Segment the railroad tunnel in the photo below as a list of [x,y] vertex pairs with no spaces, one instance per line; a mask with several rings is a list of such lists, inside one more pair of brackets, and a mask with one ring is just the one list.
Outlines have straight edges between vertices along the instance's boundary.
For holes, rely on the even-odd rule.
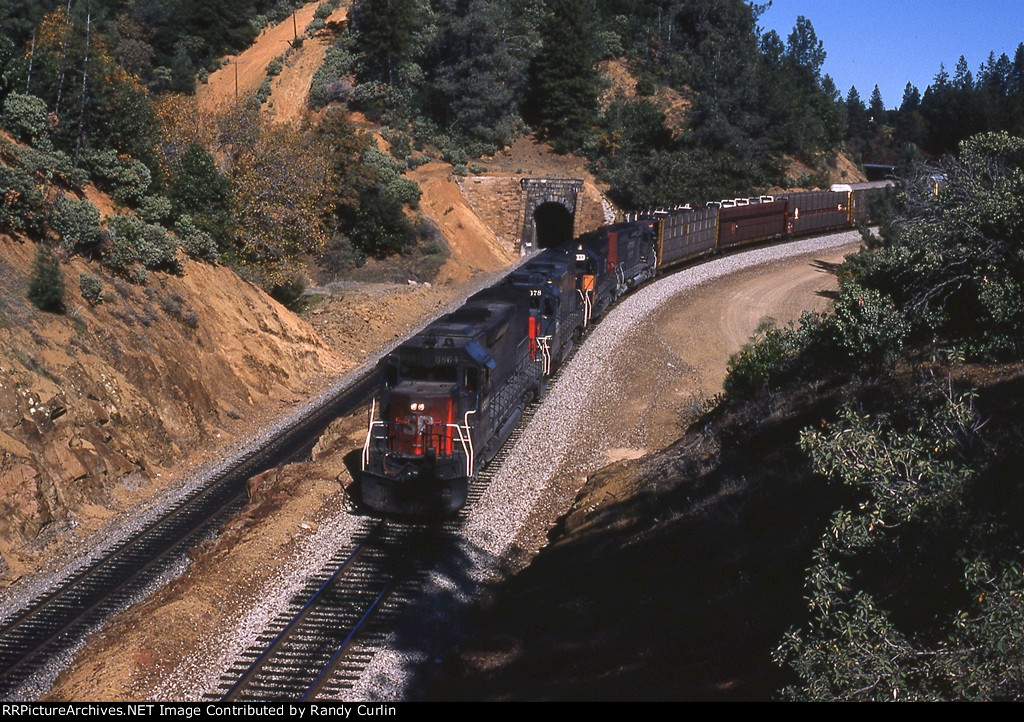
[[525,203],[522,232],[520,237],[521,251],[527,254],[541,248],[548,248],[559,244],[574,237],[578,195],[582,192],[584,182],[580,179],[539,178],[525,178],[521,180]]
[[556,246],[573,238],[574,217],[562,203],[556,201],[544,202],[537,207],[533,214],[537,247],[543,249]]

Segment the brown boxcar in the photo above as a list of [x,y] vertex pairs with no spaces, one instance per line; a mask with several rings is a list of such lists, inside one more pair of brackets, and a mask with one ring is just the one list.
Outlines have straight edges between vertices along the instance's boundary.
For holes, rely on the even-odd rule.
[[792,235],[800,235],[845,227],[850,224],[849,210],[850,192],[810,191],[786,195],[789,202],[788,214],[789,220],[787,232]]
[[722,208],[719,215],[719,250],[781,237],[786,233],[786,201],[777,200],[772,202]]
[[658,228],[657,245],[658,268],[665,268],[713,252],[715,248],[719,210],[716,206],[694,209],[674,209],[655,213]]
[[886,187],[879,187],[875,188],[869,188],[855,189],[851,195],[851,207],[850,220],[853,225],[861,222],[872,223],[877,222],[876,205],[890,189]]

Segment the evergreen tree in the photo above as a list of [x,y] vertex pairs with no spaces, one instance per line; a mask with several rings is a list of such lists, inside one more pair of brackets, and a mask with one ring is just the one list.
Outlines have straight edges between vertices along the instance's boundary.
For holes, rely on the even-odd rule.
[[64,310],[64,295],[65,289],[63,275],[55,258],[45,244],[40,244],[34,263],[32,276],[30,282],[27,297],[35,306],[41,310],[61,314]]
[[920,91],[908,81],[903,94],[901,104],[899,108],[900,112],[905,113],[915,112],[920,106],[921,100]]
[[380,80],[393,85],[397,82],[400,67],[411,58],[416,21],[416,0],[358,0],[351,12],[352,27],[359,37],[362,61],[359,73],[361,80]]
[[537,29],[542,3],[538,0],[446,0],[441,18],[436,51],[438,57],[433,85],[441,102],[442,122],[458,136],[474,138],[499,146],[506,144],[522,127],[519,108],[526,101],[529,78],[529,63],[539,48],[540,38]]
[[880,91],[879,87],[876,83],[872,92],[868,109],[869,117],[869,121],[874,124],[876,128],[882,126],[886,120],[886,112],[883,100]]
[[595,68],[597,57],[593,22],[594,9],[592,0],[552,0],[548,4],[550,12],[542,32],[543,44],[534,66],[540,123],[552,139],[555,149],[563,152],[581,148],[591,136],[597,119],[598,74]]
[[195,70],[192,61],[183,45],[179,45],[171,64],[171,82],[170,86],[171,90],[190,94],[195,92],[196,83],[195,80]]
[[847,139],[850,141],[864,143],[869,135],[868,112],[855,86],[851,86],[845,101],[848,122],[847,129]]

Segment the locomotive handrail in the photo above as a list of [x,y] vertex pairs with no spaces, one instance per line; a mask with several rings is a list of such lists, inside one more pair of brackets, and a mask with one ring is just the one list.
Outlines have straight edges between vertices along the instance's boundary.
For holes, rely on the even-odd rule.
[[375,423],[374,418],[376,414],[376,396],[372,400],[371,409],[369,419],[369,425],[366,438],[363,449],[361,468],[364,472],[369,462],[369,450],[372,433]]
[[553,336],[543,336],[536,339],[538,347],[541,351],[543,368],[541,372],[545,375],[549,375],[551,373],[552,361],[550,346],[550,342]]

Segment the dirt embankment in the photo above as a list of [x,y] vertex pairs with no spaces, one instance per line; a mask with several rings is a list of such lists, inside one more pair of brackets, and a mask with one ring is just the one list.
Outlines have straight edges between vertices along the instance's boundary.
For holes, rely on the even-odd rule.
[[[89,534],[112,516],[137,508],[204,458],[205,453],[255,429],[282,406],[300,400],[347,364],[304,322],[227,268],[188,261],[183,276],[153,273],[144,285],[130,283],[77,256],[63,264],[68,312],[61,316],[39,312],[24,300],[37,244],[0,235],[0,422],[0,506],[0,546],[2,583],[6,585]],[[78,274],[90,273],[103,281],[103,302],[93,306],[80,297]]]

